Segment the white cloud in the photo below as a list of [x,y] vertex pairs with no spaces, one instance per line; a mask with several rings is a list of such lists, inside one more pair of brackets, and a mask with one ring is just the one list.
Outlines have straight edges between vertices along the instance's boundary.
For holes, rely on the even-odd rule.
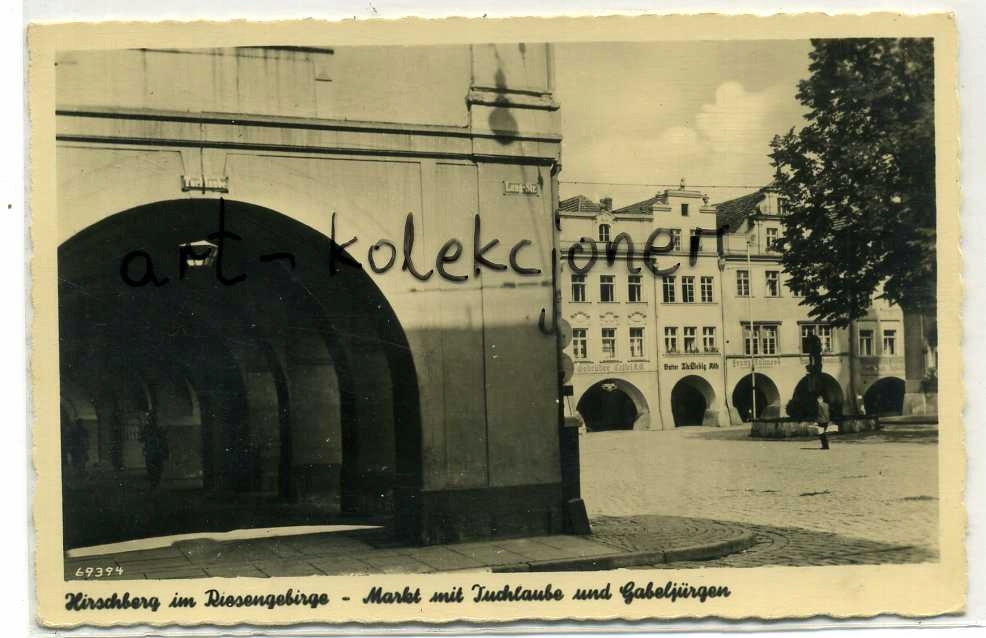
[[[772,173],[767,155],[772,137],[799,123],[801,109],[794,97],[795,87],[786,83],[773,85],[761,91],[748,91],[740,82],[726,81],[715,89],[713,101],[699,105],[693,113],[679,113],[674,123],[659,116],[642,120],[634,118],[632,124],[619,114],[619,102],[610,119],[611,126],[593,129],[591,138],[582,131],[576,132],[565,150],[563,179],[583,179],[592,181],[674,183],[683,176],[692,184],[759,185],[768,182]],[[709,193],[716,202],[726,198],[714,190]],[[588,190],[575,188],[578,193]]]
[[775,132],[776,121],[770,116],[784,105],[785,98],[790,99],[790,88],[774,86],[760,92],[748,92],[738,82],[725,82],[716,89],[714,104],[703,104],[696,118],[696,126],[704,143],[712,146],[717,152],[748,153],[755,148],[758,152],[764,149]]

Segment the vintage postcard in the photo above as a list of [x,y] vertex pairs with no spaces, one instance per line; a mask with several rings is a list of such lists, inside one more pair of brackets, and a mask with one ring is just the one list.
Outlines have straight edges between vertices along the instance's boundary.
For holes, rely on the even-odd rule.
[[349,22],[50,24],[30,28],[32,386],[36,619],[44,626],[439,622],[508,620],[930,616],[962,611],[966,591],[958,208],[958,122],[955,26],[950,16],[876,14]]

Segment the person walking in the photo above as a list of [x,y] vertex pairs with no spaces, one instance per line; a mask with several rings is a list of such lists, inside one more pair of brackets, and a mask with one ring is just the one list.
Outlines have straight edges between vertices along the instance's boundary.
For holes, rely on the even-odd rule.
[[817,423],[820,430],[820,434],[821,450],[829,450],[829,444],[827,436],[827,429],[830,423],[830,409],[829,405],[824,399],[820,393],[817,397]]

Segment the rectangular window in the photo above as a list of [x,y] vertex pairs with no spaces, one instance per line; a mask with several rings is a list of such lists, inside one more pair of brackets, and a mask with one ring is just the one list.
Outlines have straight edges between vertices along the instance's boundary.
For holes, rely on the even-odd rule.
[[769,251],[777,251],[778,233],[778,228],[767,228],[765,232],[766,232],[766,249]]
[[859,330],[859,356],[872,356],[873,352],[873,330]]
[[697,327],[683,327],[683,345],[685,353],[695,353],[699,352],[697,345],[697,341],[696,337],[697,331]]
[[600,242],[610,242],[610,226],[607,224],[601,224],[598,228],[598,237]]
[[681,233],[680,229],[672,229],[668,232],[670,232],[672,248],[672,252],[681,252]]
[[701,293],[701,299],[702,303],[713,303],[713,276],[702,276],[700,281]]
[[737,296],[742,297],[749,297],[750,295],[749,271],[745,270],[737,270],[736,274]]
[[703,348],[706,353],[713,353],[718,351],[716,339],[716,327],[703,327]]
[[770,297],[778,297],[780,293],[780,275],[779,271],[766,271],[765,275],[766,295]]
[[677,352],[677,327],[665,327],[664,331],[665,339],[665,348],[666,352],[671,353]]
[[886,329],[883,331],[882,354],[891,356],[896,354],[896,330]]
[[751,327],[749,324],[745,324],[743,329],[744,335],[744,345],[745,343],[744,353],[748,356],[759,354],[759,350],[760,326],[754,325],[751,331]]
[[688,216],[689,214],[689,204],[687,203],[683,203],[680,205],[681,215],[684,216]]
[[676,299],[675,294],[675,276],[664,276],[662,281],[663,299],[664,303],[674,303]]
[[805,324],[801,326],[801,335],[802,345],[801,350],[803,354],[807,354],[809,352],[808,341],[808,336],[816,335],[817,331],[817,326],[809,324]]
[[573,328],[572,334],[573,348],[573,352],[575,359],[587,359],[587,328]]
[[614,359],[616,356],[616,328],[602,328],[602,351],[604,359]]
[[828,325],[818,325],[818,335],[821,341],[823,353],[833,353],[833,333],[832,326]]
[[818,336],[821,342],[821,348],[823,353],[833,353],[833,333],[832,326],[821,324],[803,324],[801,328],[802,347],[801,349],[802,353],[808,353],[807,338],[812,335]]
[[644,341],[643,336],[644,332],[644,328],[640,327],[631,327],[629,330],[629,335],[630,351],[631,357],[638,358],[642,358],[644,354]]
[[765,355],[773,355],[777,353],[777,326],[773,325],[760,326],[761,340],[761,352]]
[[610,303],[615,301],[615,294],[614,275],[600,275],[600,301],[606,303]]
[[634,275],[630,274],[628,278],[628,302],[638,302],[642,301],[642,290],[641,283],[642,279],[641,275]]
[[694,276],[682,276],[682,301],[685,303],[694,303],[695,299],[694,292]]
[[572,302],[586,302],[586,276],[583,274],[571,274],[571,286]]

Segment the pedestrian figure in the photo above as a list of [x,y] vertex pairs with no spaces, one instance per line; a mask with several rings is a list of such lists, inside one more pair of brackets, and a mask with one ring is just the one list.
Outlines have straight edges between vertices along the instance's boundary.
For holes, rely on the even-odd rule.
[[157,424],[151,412],[147,412],[142,417],[143,426],[142,431],[143,450],[148,479],[152,489],[156,489],[160,484],[164,463],[169,455],[166,433]]
[[825,450],[829,450],[829,444],[827,436],[827,429],[830,423],[830,409],[828,404],[824,399],[820,393],[817,397],[817,423],[820,429],[820,435],[821,449]]

